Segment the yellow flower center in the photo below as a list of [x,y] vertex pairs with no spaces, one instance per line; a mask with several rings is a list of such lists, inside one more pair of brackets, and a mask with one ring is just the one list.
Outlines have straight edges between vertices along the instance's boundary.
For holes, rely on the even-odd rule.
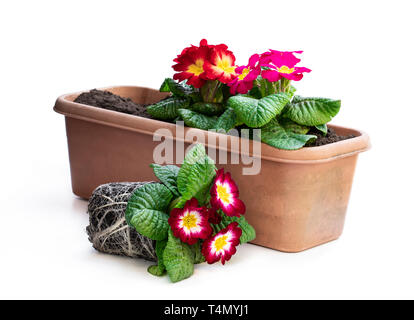
[[230,61],[227,59],[222,59],[217,62],[217,67],[226,73],[228,73],[233,74],[236,67],[231,65]]
[[226,244],[227,246],[227,240],[228,236],[224,235],[222,236],[221,236],[216,239],[214,244],[215,246],[216,251],[219,251],[223,249]]
[[197,219],[194,214],[193,214],[190,212],[185,215],[183,219],[183,226],[189,229],[193,228],[197,226]]
[[280,73],[289,74],[294,72],[295,70],[295,68],[290,68],[287,66],[283,65],[283,66],[279,68],[277,66],[277,69]]
[[219,184],[217,186],[217,192],[218,196],[223,202],[228,203],[230,202],[230,194],[228,192],[226,187]]
[[203,66],[204,64],[204,60],[202,59],[197,59],[195,62],[195,64],[190,65],[187,70],[187,72],[192,73],[197,76],[198,76],[204,72]]
[[238,78],[239,81],[243,80],[249,73],[250,71],[250,67],[246,67],[248,68],[244,68],[242,72],[243,73],[239,75]]

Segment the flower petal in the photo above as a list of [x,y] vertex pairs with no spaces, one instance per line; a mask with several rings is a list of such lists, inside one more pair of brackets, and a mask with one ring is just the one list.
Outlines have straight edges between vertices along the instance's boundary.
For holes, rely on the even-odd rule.
[[303,53],[300,51],[284,51],[270,50],[271,53],[269,57],[271,62],[275,65],[275,66],[280,67],[284,65],[288,66],[289,68],[293,67],[298,63],[302,61],[293,54],[296,53]]
[[210,264],[214,263],[220,260],[224,266],[226,260],[227,261],[230,260],[231,256],[235,254],[237,250],[236,246],[240,244],[240,238],[242,234],[242,230],[238,226],[238,222],[233,222],[225,228],[212,237],[203,242],[202,253],[206,259],[206,261]]
[[210,191],[211,196],[210,203],[213,208],[217,210],[220,209],[228,216],[239,216],[245,213],[245,206],[243,202],[239,199],[239,191],[236,183],[232,180],[230,172],[224,173],[224,169],[220,169],[217,174]]
[[303,74],[296,73],[292,73],[290,74],[282,74],[282,77],[288,79],[288,80],[299,81],[303,78]]
[[308,73],[312,71],[312,70],[305,67],[295,67],[295,72],[300,73],[306,72]]
[[210,63],[205,65],[206,77],[211,80],[217,80],[223,83],[228,83],[232,81],[236,77],[235,68],[235,56],[231,51],[227,50],[227,45],[221,44],[210,48],[208,59]]
[[192,199],[186,202],[183,209],[175,208],[171,211],[168,222],[175,237],[179,238],[182,241],[191,245],[196,243],[200,239],[206,239],[211,235],[212,229],[209,223],[209,214],[204,207],[198,207],[198,202],[194,197]]
[[275,82],[280,80],[282,78],[281,75],[278,71],[274,70],[263,70],[261,75],[262,75],[263,78],[271,82]]
[[208,221],[213,224],[217,224],[221,222],[222,218],[217,212],[214,208],[210,208],[206,210],[208,211],[207,212],[209,217]]
[[260,55],[259,54],[256,54],[252,55],[249,59],[248,66],[250,66],[252,68],[256,67],[258,62],[260,58]]
[[204,66],[208,58],[208,54],[210,49],[206,41],[200,41],[200,47],[193,46],[185,48],[180,55],[175,58],[174,61],[176,64],[172,66],[174,70],[181,72],[174,75],[174,79],[181,81],[186,80],[188,84],[193,86],[199,88],[204,84],[206,79],[206,75]]

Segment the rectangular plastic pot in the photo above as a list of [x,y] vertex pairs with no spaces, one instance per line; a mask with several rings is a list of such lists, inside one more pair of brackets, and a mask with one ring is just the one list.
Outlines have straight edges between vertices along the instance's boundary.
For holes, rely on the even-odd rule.
[[[247,176],[242,174],[242,165],[224,165],[225,171],[230,171],[240,190],[240,196],[247,206],[246,217],[256,230],[258,236],[252,243],[286,252],[298,252],[338,238],[342,232],[358,154],[370,148],[368,135],[357,130],[336,126],[332,126],[340,135],[354,134],[354,138],[323,146],[290,151],[276,149],[265,144],[261,144],[261,174]],[[166,128],[174,133],[176,129],[175,124],[134,116],[75,103],[72,101],[81,93],[75,93],[61,96],[57,99],[54,110],[65,115],[66,127],[73,192],[80,197],[88,199],[93,191],[99,185],[110,182],[133,181],[147,181],[155,179],[149,164],[153,163],[153,150],[161,142],[153,141],[153,134],[157,129]],[[142,87],[123,86],[104,89],[121,96],[130,98],[137,103],[150,104],[158,101],[167,95],[156,90]],[[238,151],[231,148],[230,137],[226,136],[229,141],[225,150],[229,155]],[[191,129],[203,134],[208,132],[192,128],[184,128],[186,133]],[[193,142],[183,139],[186,146]],[[173,143],[178,143],[175,135]]]

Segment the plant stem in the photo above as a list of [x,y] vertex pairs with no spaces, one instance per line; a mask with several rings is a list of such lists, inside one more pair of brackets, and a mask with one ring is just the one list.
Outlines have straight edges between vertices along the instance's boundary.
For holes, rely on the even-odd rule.
[[290,85],[290,80],[286,79],[287,78],[282,78],[280,81],[280,92],[288,92]]
[[288,79],[285,92],[289,92],[291,83],[290,79],[289,81]]
[[221,82],[217,81],[208,80],[203,86],[201,89],[201,94],[204,102],[210,102],[208,103],[215,102],[223,102],[221,101],[215,101],[221,99],[222,101],[222,96],[216,97],[220,92],[219,90],[221,86]]
[[212,94],[211,98],[210,96],[211,100],[215,99],[215,98],[217,91],[219,88],[221,84],[219,81],[215,80],[215,85],[213,91],[212,89]]
[[172,210],[173,209],[174,209],[176,205],[181,199],[181,197],[178,197],[169,204],[168,213],[169,215]]

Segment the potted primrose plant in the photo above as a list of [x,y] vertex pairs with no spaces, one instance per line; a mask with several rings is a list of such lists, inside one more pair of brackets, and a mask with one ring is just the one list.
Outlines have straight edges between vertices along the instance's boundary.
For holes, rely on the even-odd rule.
[[[224,44],[212,45],[203,39],[199,45],[186,48],[174,60],[174,77],[165,79],[159,90],[127,86],[104,88],[106,94],[128,98],[130,102],[147,106],[139,116],[114,111],[112,107],[106,108],[113,96],[108,98],[103,106],[92,104],[79,99],[84,93],[69,94],[59,97],[54,110],[65,115],[73,191],[77,195],[87,199],[98,185],[114,181],[153,180],[153,173],[145,164],[153,162],[153,153],[160,145],[159,129],[167,130],[173,134],[164,138],[173,142],[174,147],[191,145],[195,135],[204,137],[203,144],[217,157],[220,152],[225,152],[228,158],[235,155],[241,159],[245,156],[261,160],[261,171],[256,175],[243,175],[243,164],[217,163],[218,167],[230,172],[240,187],[240,194],[246,206],[246,216],[258,233],[252,243],[287,252],[298,252],[338,238],[342,232],[358,154],[370,147],[368,135],[361,131],[327,124],[339,111],[341,106],[340,100],[324,98],[310,98],[297,95],[293,83],[300,80],[310,69],[299,66],[301,51],[288,52],[272,50],[259,54],[252,55],[246,65],[236,66],[234,54]],[[261,141],[260,153],[254,152],[252,146],[247,153],[239,148],[244,142]],[[235,138],[232,133],[247,130],[247,137]],[[182,158],[176,156],[173,164],[182,165]],[[177,120],[184,121],[185,127],[175,125]],[[221,139],[226,141],[225,146],[215,143]],[[178,134],[181,129],[184,135]]]
[[174,60],[176,64],[172,67],[177,73],[173,76],[179,83],[168,77],[160,87],[160,92],[171,92],[171,97],[147,107],[148,113],[158,120],[183,120],[185,125],[205,130],[217,130],[226,132],[237,127],[256,128],[261,129],[260,140],[266,144],[280,149],[289,150],[299,149],[318,137],[308,133],[316,130],[324,134],[328,133],[327,123],[340,111],[341,101],[325,98],[307,98],[296,95],[292,81],[300,81],[305,73],[312,72],[308,68],[296,66],[301,60],[295,56],[302,51],[286,52],[271,50],[262,54],[253,54],[246,65],[236,67],[234,54],[224,44],[213,46],[202,40],[199,47],[194,46],[187,48]]
[[[197,143],[187,154],[181,167],[170,165],[163,166],[155,164],[151,166],[160,182],[142,183],[121,202],[118,194],[113,194],[113,188],[98,187],[91,198],[89,204],[90,225],[87,229],[91,241],[98,251],[115,254],[122,254],[134,257],[130,250],[126,252],[115,248],[130,247],[143,247],[151,253],[146,258],[156,256],[157,264],[149,267],[148,272],[157,276],[163,276],[166,272],[173,283],[190,277],[193,273],[195,264],[205,262],[212,264],[220,261],[224,265],[237,251],[236,247],[255,238],[255,230],[244,217],[246,208],[239,196],[238,188],[230,173],[217,169],[212,159],[207,156],[203,145]],[[120,206],[122,212],[120,217],[113,217],[114,206]],[[139,233],[132,239],[128,236],[122,236],[127,228],[133,228],[125,234]],[[106,199],[111,199],[106,205],[101,202]],[[96,238],[105,238],[100,243]],[[105,224],[104,230],[98,227]],[[118,199],[114,202],[110,197]],[[155,245],[149,241],[155,241]]]

